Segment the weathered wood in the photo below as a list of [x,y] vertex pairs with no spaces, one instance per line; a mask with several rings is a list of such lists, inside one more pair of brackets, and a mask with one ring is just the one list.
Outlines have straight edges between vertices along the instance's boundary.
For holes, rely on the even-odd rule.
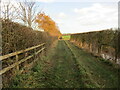
[[30,56],[29,56],[26,58],[14,63],[14,64],[11,65],[1,70],[0,71],[0,75],[1,75],[6,72],[18,65],[22,63],[23,62],[24,62],[29,59],[33,57],[34,55],[40,53],[43,49],[44,51],[45,47],[41,49],[34,54]]
[[30,70],[35,64],[35,62],[37,62],[39,58],[36,59],[32,62],[22,68],[19,72],[20,74],[26,71],[25,70],[25,69]]
[[42,49],[35,53],[37,54],[44,50],[45,48],[44,46]]
[[26,50],[22,50],[15,52],[2,56],[0,56],[0,61],[8,58],[16,55],[24,52],[29,51],[31,50],[39,47],[45,45],[45,43],[42,43],[42,44],[35,46],[34,46],[30,48],[24,49]]
[[[19,65],[17,65],[15,71],[16,74],[19,70]],[[16,62],[20,61],[19,60],[19,58],[17,54],[16,56]]]

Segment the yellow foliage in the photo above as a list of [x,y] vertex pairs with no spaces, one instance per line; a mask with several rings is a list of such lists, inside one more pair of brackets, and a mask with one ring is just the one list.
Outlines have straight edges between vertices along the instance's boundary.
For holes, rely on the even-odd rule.
[[37,15],[35,22],[38,23],[38,27],[44,29],[44,31],[48,32],[50,35],[55,36],[61,36],[62,35],[58,28],[56,24],[49,16],[45,15],[45,13],[41,13]]

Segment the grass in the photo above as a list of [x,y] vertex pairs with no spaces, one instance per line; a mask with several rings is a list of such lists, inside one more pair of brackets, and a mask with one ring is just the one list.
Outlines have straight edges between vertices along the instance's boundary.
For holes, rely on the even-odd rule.
[[[67,46],[63,41],[59,41],[59,43],[58,43],[56,51],[58,53],[55,53],[55,54],[52,58],[54,62],[53,67],[51,71],[51,73],[54,78],[51,79],[51,80],[46,87],[61,88],[75,88],[84,87],[84,85],[81,79],[81,73],[80,73],[78,68],[75,62],[75,59]],[[49,76],[48,76],[49,78],[51,77]]]
[[29,72],[21,74],[16,75],[16,76],[12,81],[11,79],[11,84],[7,87],[12,88],[43,88],[44,86],[44,82],[47,76],[46,75],[46,74],[50,68],[51,68],[49,64],[51,63],[50,60],[51,56],[53,55],[54,49],[50,50],[50,51],[49,55],[45,56],[42,56],[36,64]]
[[96,84],[96,86],[100,87],[101,88],[114,88],[118,87],[118,70],[113,67],[111,63],[107,63],[109,62],[104,60],[99,60],[99,58],[94,57],[94,56],[89,53],[88,53],[77,47],[69,42],[66,43],[69,43],[70,47],[71,47],[72,51],[76,56],[78,62],[81,68],[85,69],[86,72],[88,76],[91,80],[92,82]]
[[12,81],[10,87],[15,88],[33,88],[46,88],[44,87],[51,88],[75,88],[84,87],[84,84],[81,79],[81,73],[78,68],[76,64],[74,56],[72,54],[67,46],[64,41],[59,41],[56,47],[53,49],[51,51],[46,57],[42,57],[41,59],[34,68],[32,68],[30,72],[26,74],[17,75]]
[[62,36],[62,39],[65,40],[70,40],[71,35],[70,37],[70,35],[69,35]]
[[95,57],[89,53],[88,53],[77,47],[71,43],[67,41],[66,40],[67,44],[62,40],[60,40],[56,45],[56,47],[52,48],[47,56],[42,56],[41,58],[33,68],[27,73],[22,74],[18,74],[11,82],[10,86],[8,87],[15,88],[116,88],[118,85],[118,73],[116,69],[111,65],[108,64],[108,63],[101,59]]

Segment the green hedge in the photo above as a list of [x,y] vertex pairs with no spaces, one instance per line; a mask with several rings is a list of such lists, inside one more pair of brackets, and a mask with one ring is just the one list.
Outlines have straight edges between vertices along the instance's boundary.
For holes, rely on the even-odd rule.
[[51,37],[50,35],[45,32],[38,31],[34,30],[31,28],[29,28],[25,26],[21,25],[17,23],[12,22],[7,20],[2,20],[2,53],[3,55],[17,51],[21,50],[37,45],[41,43],[46,43],[46,47],[47,47],[53,42],[51,41],[55,39],[55,37]]
[[[45,46],[46,46],[46,50],[50,50],[49,49],[53,41],[56,40],[56,37],[53,37],[48,34],[49,33],[34,30],[31,28],[29,28],[23,25],[21,25],[18,23],[12,22],[8,20],[2,20],[2,55],[4,55],[14,52],[21,50],[23,50],[30,47],[38,45],[42,43],[46,43]],[[12,69],[7,72],[3,75],[2,74],[3,80],[3,86],[6,86],[9,81],[11,80],[12,76],[14,76],[16,69],[15,67],[14,69]],[[15,61],[16,63],[15,57],[11,57],[6,60],[3,60],[2,63],[2,68],[4,68],[14,63]],[[24,63],[23,63],[19,65],[20,69],[20,70],[24,68],[23,67],[27,65],[37,58],[38,56],[39,58],[38,54],[37,56],[35,56]],[[25,53],[19,55],[19,60],[23,58],[33,54],[34,52],[34,50],[30,50],[32,51],[29,51]],[[41,47],[36,49],[38,51]],[[9,77],[11,78],[8,78]]]
[[[101,54],[101,53],[104,48],[104,53],[106,48],[109,49],[107,48],[111,49],[110,48],[114,49],[114,53],[116,57],[118,56],[119,52],[118,47],[118,43],[120,40],[118,42],[118,36],[119,36],[120,39],[120,34],[118,35],[119,32],[117,31],[119,30],[115,30],[109,29],[107,30],[99,31],[91,32],[83,33],[73,34],[72,33],[71,38],[70,40],[75,42],[80,45],[81,44],[82,44],[81,47],[85,48],[87,48],[83,46],[86,44],[87,44],[87,46],[88,50],[92,52],[92,53],[96,53],[96,51],[98,55]],[[120,48],[120,45],[119,46]],[[107,53],[107,50],[106,51]]]

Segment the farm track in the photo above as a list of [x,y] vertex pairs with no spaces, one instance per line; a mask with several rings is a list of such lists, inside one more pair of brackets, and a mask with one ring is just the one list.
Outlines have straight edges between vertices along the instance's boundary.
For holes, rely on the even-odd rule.
[[87,77],[87,79],[83,79],[84,81],[91,82],[89,83],[83,83],[87,86],[85,87],[91,87],[106,88],[112,88],[117,87],[119,86],[118,82],[119,84],[119,76],[118,78],[119,74],[119,71],[113,67],[112,66],[112,65],[107,64],[104,62],[99,59],[101,58],[97,58],[92,55],[91,54],[84,51],[71,43],[67,41],[65,41],[73,54],[76,59],[76,63],[77,62],[80,69],[81,73],[85,73],[82,75]]
[[64,88],[75,88],[84,87],[84,85],[81,79],[81,72],[80,74],[79,69],[76,64],[75,59],[75,58],[70,50],[64,41],[59,41],[55,50],[55,52],[53,56],[51,58],[52,63],[51,64],[52,67],[48,69],[50,70],[46,73],[45,77],[46,75],[46,81],[44,83],[45,86],[43,87],[61,88],[61,87]]
[[[30,73],[19,76],[18,78],[14,79],[11,85],[13,87],[22,87],[29,88],[27,87],[34,88],[75,88],[116,88],[118,85],[118,74],[116,70],[112,67],[107,65],[101,61],[97,58],[88,53],[77,47],[73,44],[68,41],[59,40],[55,47],[53,48],[47,56],[41,58],[41,59],[38,63],[32,70]],[[17,83],[16,85],[16,81]]]

